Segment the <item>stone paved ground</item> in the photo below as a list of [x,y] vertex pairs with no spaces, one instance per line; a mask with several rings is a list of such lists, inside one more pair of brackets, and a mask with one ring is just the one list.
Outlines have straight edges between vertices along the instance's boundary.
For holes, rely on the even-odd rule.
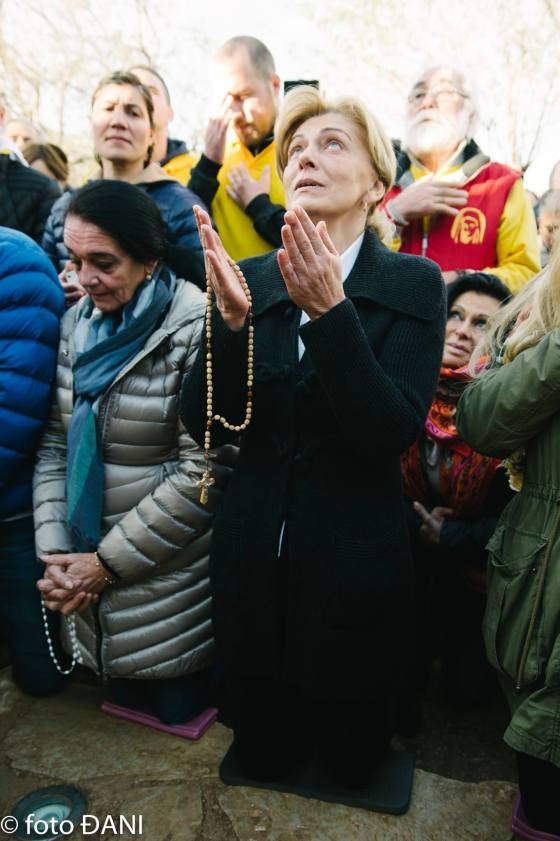
[[[218,765],[230,742],[230,730],[216,723],[199,742],[193,743],[113,719],[100,712],[101,689],[90,682],[75,682],[59,697],[39,701],[22,696],[12,685],[7,669],[0,672],[0,816],[8,814],[10,805],[35,788],[57,784],[77,785],[88,797],[88,812],[97,816],[143,814],[143,838],[147,841],[507,841],[515,785],[511,759],[499,736],[506,715],[500,700],[483,712],[457,715],[439,704],[435,697],[430,700],[424,733],[418,740],[408,740],[407,747],[416,747],[418,756],[411,809],[405,816],[391,817],[266,791],[224,786],[218,779]],[[97,841],[115,836],[109,832],[87,835]],[[69,839],[86,837],[78,830]],[[121,838],[138,837],[126,832]]]

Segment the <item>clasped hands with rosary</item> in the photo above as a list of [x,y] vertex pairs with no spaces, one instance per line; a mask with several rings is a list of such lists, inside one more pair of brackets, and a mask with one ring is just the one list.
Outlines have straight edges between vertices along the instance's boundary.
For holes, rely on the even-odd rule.
[[[201,504],[207,504],[209,488],[215,483],[210,468],[211,428],[214,423],[220,423],[227,429],[242,433],[248,426],[253,412],[253,381],[254,335],[251,292],[241,270],[226,252],[207,212],[195,205],[194,211],[200,238],[203,245],[207,280],[206,341],[207,417],[204,447],[205,469],[199,483]],[[326,313],[344,299],[341,262],[337,251],[327,231],[326,223],[320,220],[316,226],[303,208],[296,206],[286,212],[282,235],[283,247],[277,253],[278,265],[291,300],[313,320]],[[99,599],[99,595],[108,584],[114,583],[94,552],[43,556],[42,560],[46,563],[45,577],[38,583],[43,595],[43,612],[47,634],[45,606],[66,615],[82,610]],[[212,304],[214,294],[219,313],[230,330],[239,331],[247,324],[247,396],[245,417],[242,423],[235,425],[218,413],[213,401]],[[78,659],[73,618],[71,617],[73,660]],[[52,655],[52,644],[48,635]]]

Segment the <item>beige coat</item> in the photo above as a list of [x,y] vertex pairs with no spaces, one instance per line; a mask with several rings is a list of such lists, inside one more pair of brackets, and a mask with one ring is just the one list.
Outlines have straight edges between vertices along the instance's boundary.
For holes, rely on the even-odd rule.
[[[100,555],[120,581],[104,590],[97,607],[77,615],[77,633],[84,665],[113,677],[130,678],[169,678],[206,667],[212,656],[211,600],[208,574],[211,510],[200,506],[198,483],[203,465],[202,451],[189,436],[178,417],[178,400],[181,384],[196,355],[204,313],[204,295],[192,284],[178,279],[174,299],[162,325],[149,337],[143,348],[117,376],[101,400],[98,424],[102,438],[105,469],[105,492]],[[71,536],[66,523],[65,483],[66,465],[66,439],[73,406],[73,332],[80,304],[68,311],[62,320],[55,397],[52,414],[39,450],[34,479],[34,499],[37,554],[72,552]]]

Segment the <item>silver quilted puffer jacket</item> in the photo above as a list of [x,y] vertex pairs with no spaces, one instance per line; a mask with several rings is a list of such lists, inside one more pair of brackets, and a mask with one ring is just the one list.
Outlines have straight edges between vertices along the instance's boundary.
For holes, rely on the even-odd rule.
[[[208,508],[200,506],[198,484],[203,468],[202,452],[183,427],[177,413],[181,383],[195,359],[203,322],[205,297],[194,285],[178,279],[173,301],[162,325],[149,337],[141,351],[117,376],[102,398],[98,421],[103,443],[105,471],[105,492],[100,555],[120,581],[104,589],[98,605],[76,615],[76,627],[83,663],[114,678],[171,678],[204,668],[212,659],[211,599],[208,568],[212,500]],[[39,450],[34,479],[34,500],[37,554],[72,552],[71,536],[66,525],[65,481],[66,465],[66,437],[73,405],[72,336],[80,304],[69,310],[62,320],[54,407]]]

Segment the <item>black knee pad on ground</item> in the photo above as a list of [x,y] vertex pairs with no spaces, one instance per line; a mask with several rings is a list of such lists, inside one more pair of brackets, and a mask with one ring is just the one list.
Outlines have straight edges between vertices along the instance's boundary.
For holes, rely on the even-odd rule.
[[388,751],[385,757],[370,774],[367,784],[358,790],[345,787],[334,780],[315,762],[308,762],[286,776],[267,781],[250,778],[244,774],[238,763],[233,745],[227,753],[220,767],[220,779],[227,784],[266,789],[288,793],[333,803],[338,803],[367,810],[398,815],[406,812],[409,808],[412,789],[414,766],[414,757],[410,754],[398,751]]

